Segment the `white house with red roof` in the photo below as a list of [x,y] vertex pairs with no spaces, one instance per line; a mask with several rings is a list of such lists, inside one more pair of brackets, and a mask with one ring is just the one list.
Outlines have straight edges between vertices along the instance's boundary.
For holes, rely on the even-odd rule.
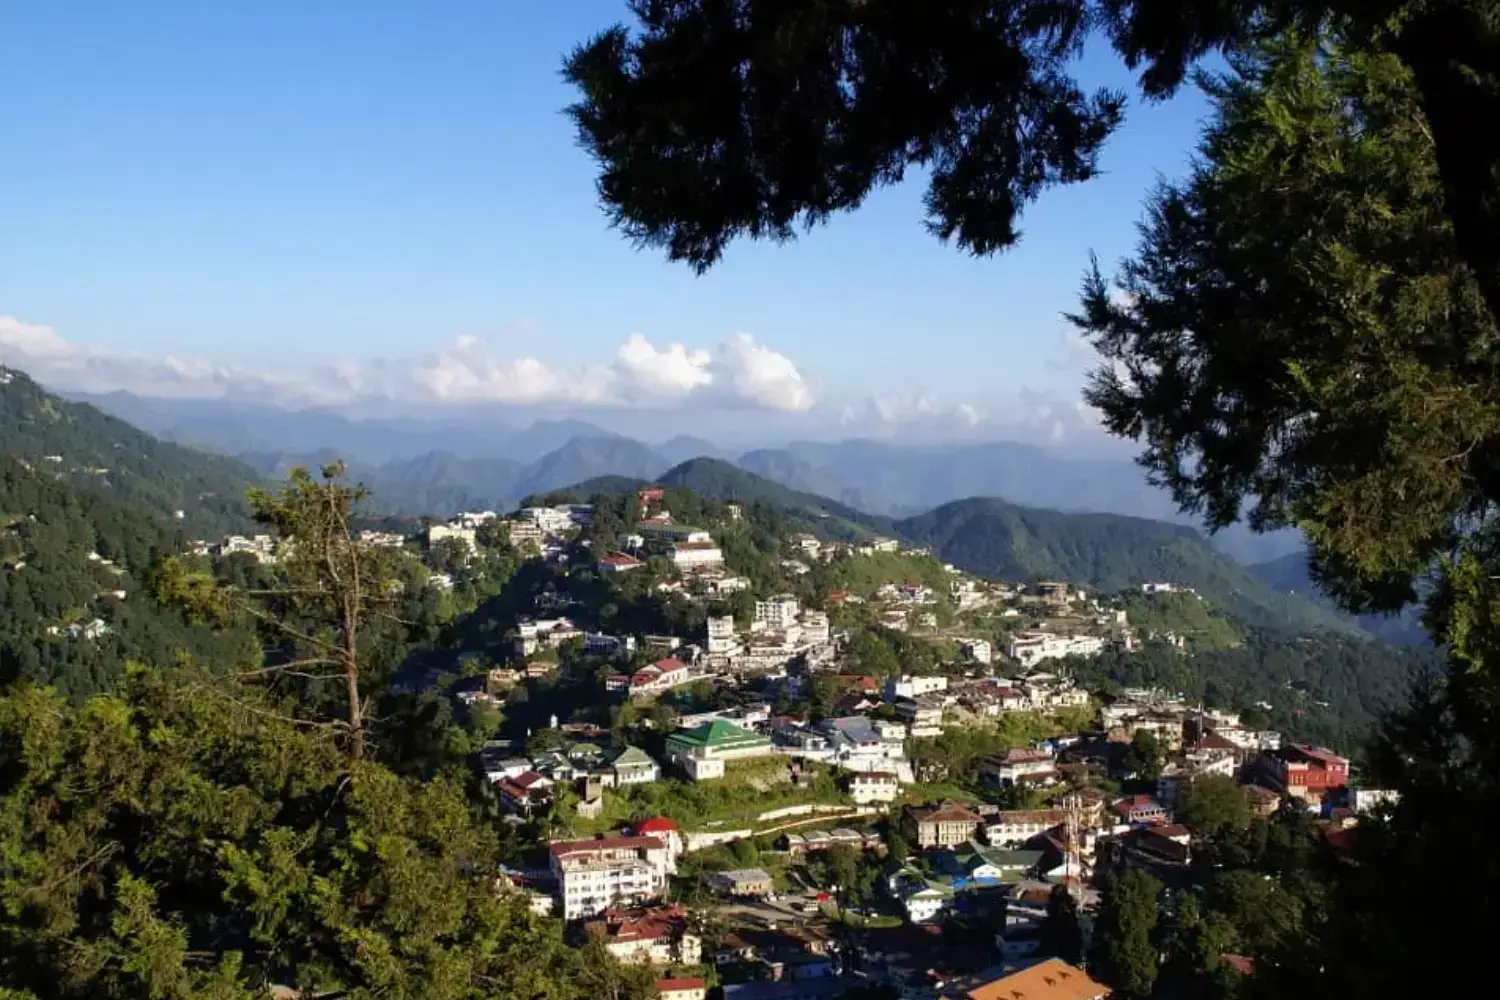
[[662,1000],[705,1000],[707,992],[706,981],[698,977],[680,977],[657,980],[652,985],[652,992]]
[[642,567],[645,563],[641,560],[625,553],[614,553],[603,557],[599,560],[597,565],[599,572],[608,575],[623,573]]
[[1170,812],[1155,797],[1148,795],[1133,795],[1118,799],[1111,805],[1111,809],[1119,822],[1134,826],[1141,825],[1156,825],[1170,822]]
[[640,822],[635,829],[635,835],[643,837],[654,837],[662,841],[668,852],[668,871],[674,873],[676,860],[684,851],[684,842],[678,825],[668,817],[658,816]]
[[687,912],[679,904],[637,908],[610,908],[584,925],[585,934],[601,938],[605,949],[620,963],[634,965],[695,965],[702,959],[701,939],[692,931]]
[[509,811],[527,816],[535,809],[544,807],[552,801],[554,782],[550,779],[534,770],[529,770],[513,777],[502,777],[494,783],[503,804]]
[[659,899],[665,893],[672,857],[665,842],[657,836],[633,836],[555,843],[549,846],[549,863],[557,884],[564,919],[572,920],[595,915],[613,906],[633,906]]
[[630,696],[634,697],[658,694],[691,681],[689,666],[676,658],[667,658],[642,668],[631,675],[628,690]]

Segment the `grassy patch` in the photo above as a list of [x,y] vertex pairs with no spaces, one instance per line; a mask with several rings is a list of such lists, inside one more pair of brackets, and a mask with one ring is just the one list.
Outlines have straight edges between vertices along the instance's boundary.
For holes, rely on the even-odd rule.
[[852,806],[829,769],[812,764],[812,783],[801,788],[786,780],[787,762],[779,757],[730,762],[725,778],[696,783],[675,779],[605,791],[605,810],[599,818],[568,817],[570,830],[577,835],[591,835],[653,816],[667,816],[685,830],[728,829],[756,826],[755,817],[766,812],[789,806],[809,804]]

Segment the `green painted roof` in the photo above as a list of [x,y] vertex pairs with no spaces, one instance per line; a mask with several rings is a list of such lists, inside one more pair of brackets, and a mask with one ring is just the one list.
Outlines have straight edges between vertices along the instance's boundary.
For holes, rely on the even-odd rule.
[[656,763],[651,757],[638,747],[627,745],[613,758],[612,765],[652,765]]
[[716,720],[685,731],[680,731],[669,736],[666,742],[676,745],[697,748],[721,748],[754,744],[766,744],[770,741],[765,737],[747,730],[724,720]]

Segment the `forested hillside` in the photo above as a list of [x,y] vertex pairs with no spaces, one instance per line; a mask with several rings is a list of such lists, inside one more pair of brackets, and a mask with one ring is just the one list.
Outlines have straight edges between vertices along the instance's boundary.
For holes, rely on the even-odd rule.
[[[248,661],[255,653],[247,633],[219,632],[190,625],[181,613],[155,605],[144,592],[145,579],[155,558],[180,549],[184,536],[178,524],[122,503],[100,489],[78,486],[59,474],[30,466],[26,460],[0,456],[0,684],[23,678],[54,685],[65,695],[73,698],[116,687],[129,660],[171,664],[183,656],[224,667]],[[82,631],[96,621],[106,626],[95,635]]]
[[1408,704],[1414,681],[1440,673],[1443,659],[1435,649],[1398,647],[1376,639],[1324,631],[1313,635],[1294,635],[1271,629],[1247,629],[1238,648],[1203,651],[1184,657],[1158,645],[1129,655],[1111,650],[1096,658],[1070,660],[1075,676],[1089,688],[1108,690],[1111,686],[1162,687],[1214,705],[1263,706],[1261,722],[1301,739],[1359,752],[1365,745],[1378,718]]
[[24,459],[36,467],[58,472],[75,482],[98,489],[124,503],[168,517],[182,510],[184,526],[206,535],[243,527],[246,522],[245,493],[260,477],[252,468],[237,460],[198,451],[158,439],[87,404],[71,402],[48,392],[23,372],[0,366],[0,454]]
[[1017,506],[1001,500],[983,498],[947,504],[925,514],[895,522],[896,532],[915,543],[929,547],[939,558],[971,572],[1018,580],[1051,578],[1086,583],[1103,590],[1118,590],[1150,582],[1169,582],[1189,586],[1233,616],[1249,624],[1296,629],[1330,628],[1350,632],[1354,627],[1334,613],[1293,595],[1280,595],[1253,578],[1243,567],[1213,550],[1198,532],[1188,527],[1165,522],[1105,514],[1073,514]]

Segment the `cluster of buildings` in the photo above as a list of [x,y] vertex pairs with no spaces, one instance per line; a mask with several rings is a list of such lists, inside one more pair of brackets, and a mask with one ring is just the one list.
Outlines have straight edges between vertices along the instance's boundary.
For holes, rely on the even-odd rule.
[[708,667],[724,672],[738,674],[775,670],[798,658],[821,663],[833,655],[833,635],[827,613],[802,607],[797,597],[790,594],[779,594],[755,602],[753,617],[746,632],[739,631],[733,616],[715,616],[707,619],[705,649]]

